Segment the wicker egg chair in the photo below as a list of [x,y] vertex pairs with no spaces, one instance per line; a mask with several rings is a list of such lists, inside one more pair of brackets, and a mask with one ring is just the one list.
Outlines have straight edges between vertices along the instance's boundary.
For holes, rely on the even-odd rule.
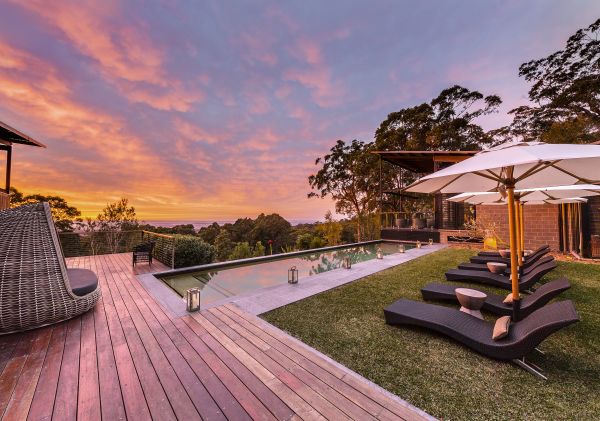
[[84,269],[67,269],[48,203],[35,203],[0,211],[0,335],[32,329],[66,320],[82,314],[92,308],[100,297],[100,289],[96,275],[91,271]]

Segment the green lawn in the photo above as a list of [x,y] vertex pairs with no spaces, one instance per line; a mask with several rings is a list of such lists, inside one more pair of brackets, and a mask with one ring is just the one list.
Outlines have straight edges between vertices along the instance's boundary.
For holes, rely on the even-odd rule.
[[[263,318],[432,415],[446,419],[530,419],[567,420],[600,419],[600,266],[577,263],[560,263],[558,268],[545,277],[549,280],[564,275],[571,281],[572,289],[562,294],[562,299],[573,299],[582,321],[555,334],[542,344],[545,356],[533,355],[531,359],[544,369],[550,380],[544,382],[511,364],[488,359],[442,336],[415,328],[387,326],[384,321],[383,308],[399,298],[420,299],[420,287],[430,281],[443,279],[444,272],[469,258],[475,252],[463,249],[446,249],[326,292],[264,314]],[[508,291],[496,290],[504,295]]]

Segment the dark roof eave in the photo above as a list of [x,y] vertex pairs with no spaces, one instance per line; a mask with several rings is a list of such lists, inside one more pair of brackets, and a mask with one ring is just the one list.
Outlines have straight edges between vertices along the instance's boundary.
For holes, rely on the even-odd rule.
[[0,142],[6,142],[10,144],[15,143],[39,147],[46,148],[46,145],[32,138],[4,123],[0,121]]

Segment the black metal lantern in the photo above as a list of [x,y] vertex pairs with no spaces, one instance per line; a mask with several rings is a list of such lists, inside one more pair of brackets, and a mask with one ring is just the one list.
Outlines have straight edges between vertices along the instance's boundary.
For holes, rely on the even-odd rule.
[[405,251],[405,246],[404,244],[400,244],[398,247],[398,252],[400,253],[404,253]]
[[416,246],[417,248],[421,248],[422,246],[421,241],[416,241]]
[[428,243],[429,245],[433,245],[433,239],[431,238],[429,238]]
[[376,255],[377,259],[383,259],[383,252],[381,248],[377,248],[377,253]]
[[186,308],[188,312],[194,312],[200,309],[200,288],[191,288],[186,291],[185,296],[186,304]]
[[343,267],[345,267],[347,269],[351,269],[351,265],[352,265],[350,257],[344,257],[343,263]]
[[288,283],[291,284],[297,284],[298,282],[299,277],[297,268],[295,267],[297,266],[292,266],[288,271]]

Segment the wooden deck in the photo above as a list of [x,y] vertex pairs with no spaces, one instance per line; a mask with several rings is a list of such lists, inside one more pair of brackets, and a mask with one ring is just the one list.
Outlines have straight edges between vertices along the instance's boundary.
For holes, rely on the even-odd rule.
[[[136,279],[136,275],[150,271],[149,265],[141,265],[134,271],[131,266],[131,254],[120,254],[68,259],[68,266],[90,268],[99,275],[103,297],[93,310],[76,319],[28,332],[0,337],[0,414],[5,420],[78,419],[82,420],[155,419],[228,419],[233,420],[268,419],[419,419],[423,416],[354,374],[343,369],[297,341],[293,340],[261,319],[243,312],[233,305],[227,305],[180,318],[171,318]],[[166,269],[155,262],[152,270]]]

